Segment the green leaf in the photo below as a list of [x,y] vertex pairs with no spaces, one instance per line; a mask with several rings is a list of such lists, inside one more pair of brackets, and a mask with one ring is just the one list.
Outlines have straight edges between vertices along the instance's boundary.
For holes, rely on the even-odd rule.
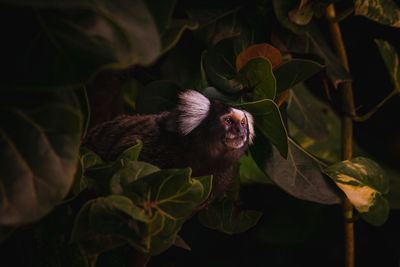
[[266,176],[266,175],[257,165],[253,159],[250,154],[249,155],[245,155],[240,158],[240,182],[244,184],[251,184],[255,183],[266,184],[273,184],[273,183],[270,178]]
[[184,90],[176,83],[169,81],[155,81],[146,85],[144,89],[140,91],[137,100],[137,112],[141,114],[153,114],[172,109],[176,104],[178,100],[178,94]]
[[205,209],[201,210],[199,214],[199,219],[200,223],[206,227],[220,231],[229,234],[235,234],[244,232],[256,225],[263,213],[258,211],[252,210],[239,210],[230,199],[226,198],[220,201],[215,201],[209,206]]
[[123,194],[125,186],[143,177],[158,171],[161,170],[155,166],[145,162],[136,161],[132,161],[124,164],[122,168],[115,173],[112,177],[110,181],[110,192],[113,194]]
[[393,84],[396,90],[400,93],[400,76],[399,59],[398,55],[394,47],[387,42],[388,41],[380,40],[375,40],[381,55],[383,59],[387,69],[389,73]]
[[[341,160],[341,134],[340,130],[341,126],[341,122],[339,117],[329,105],[316,97],[302,84],[300,84],[294,88],[293,93],[299,101],[289,103],[287,112],[288,114],[288,127],[289,135],[303,148],[312,154],[328,163],[333,163]],[[298,118],[300,110],[297,110],[301,107],[305,108],[307,106],[313,107],[309,110],[308,108],[303,112],[305,113],[304,117],[309,119],[299,120]],[[299,108],[295,108],[296,102],[299,102]],[[313,131],[315,126],[320,132]]]
[[[1,97],[5,100],[0,115],[0,158],[2,165],[0,172],[0,224],[10,226],[28,223],[38,220],[46,214],[66,196],[72,184],[76,170],[82,127],[82,118],[75,95],[71,90],[66,92],[35,94],[8,93]],[[24,105],[23,99],[29,99],[29,104]]]
[[[127,243],[141,251],[154,255],[162,252],[173,245],[177,234],[186,219],[201,202],[208,198],[212,183],[211,176],[202,177],[194,179],[190,178],[191,169],[160,170],[149,168],[149,164],[141,162],[130,162],[115,174],[111,182],[111,188],[118,181],[122,190],[116,191],[116,193],[125,195],[112,195],[105,198],[98,198],[87,203],[80,211],[75,222],[73,234],[73,239],[82,243],[90,252],[97,253],[122,244]],[[148,169],[139,169],[143,166]]]
[[211,193],[212,187],[212,183],[213,177],[211,176],[203,176],[201,177],[195,177],[191,178],[194,179],[198,181],[202,184],[203,188],[203,193],[200,200],[199,199],[199,203],[202,203],[206,201],[210,195]]
[[81,147],[80,150],[81,155],[83,162],[82,162],[84,169],[85,169],[98,165],[103,164],[104,162],[100,157],[100,156],[96,154],[96,153],[85,147]]
[[320,71],[324,66],[315,61],[304,59],[293,59],[283,63],[274,70],[274,75],[276,78],[277,90],[277,94],[281,93],[286,90],[292,88],[297,84],[308,79],[309,78]]
[[292,124],[294,124],[301,132],[305,134],[309,137],[317,141],[321,142],[325,141],[329,138],[329,134],[326,122],[324,119],[325,114],[327,111],[324,112],[325,105],[320,104],[317,98],[308,91],[303,84],[298,84],[294,89],[289,91],[287,102],[288,104],[286,109],[288,118]]
[[287,158],[288,149],[287,132],[282,120],[281,114],[279,109],[273,101],[268,99],[260,101],[245,103],[238,105],[237,106],[246,110],[252,114],[254,118],[255,122],[255,126],[263,136],[264,136],[273,144],[274,144],[282,156],[282,157]]
[[[126,1],[122,0],[116,1],[75,1],[67,3],[60,1],[25,1],[17,3],[22,7],[30,7],[26,13],[17,8],[12,9],[13,17],[21,22],[21,28],[14,29],[19,34],[10,34],[4,44],[13,56],[5,57],[2,61],[9,66],[6,77],[2,80],[2,84],[7,84],[14,87],[35,87],[46,88],[63,87],[74,88],[87,82],[96,72],[105,67],[123,68],[137,64],[148,65],[155,61],[162,52],[160,37],[152,15],[143,0]],[[29,30],[22,25],[30,25]]]
[[400,10],[395,1],[391,0],[354,0],[355,15],[361,15],[366,17],[371,20],[375,21],[382,24],[394,27],[400,27]]
[[117,159],[115,160],[116,164],[117,162],[121,164],[123,166],[129,162],[132,161],[137,161],[139,157],[139,155],[142,149],[143,145],[142,141],[138,140],[136,140],[137,144],[135,145],[130,147],[121,153]]
[[309,154],[294,142],[290,140],[287,159],[283,158],[275,147],[270,144],[262,135],[256,132],[257,136],[254,141],[254,145],[250,147],[251,154],[257,164],[275,184],[291,195],[298,198],[324,204],[335,204],[341,201],[336,188],[330,184],[328,179],[326,179],[322,173],[322,167],[321,162]]
[[250,59],[240,70],[235,79],[237,81],[248,88],[254,90],[254,94],[261,99],[274,99],[276,92],[276,80],[273,73],[271,64],[268,59],[261,57]]
[[172,218],[184,218],[189,215],[204,197],[204,189],[201,182],[195,179],[190,178],[191,168],[179,169],[163,170],[156,172],[134,182],[129,184],[126,189],[127,191],[140,197],[144,201],[143,205],[145,206],[149,204],[163,215]]
[[342,190],[353,205],[358,211],[363,219],[374,225],[382,225],[387,219],[389,212],[389,205],[384,195],[388,193],[389,187],[389,183],[388,179],[384,177],[383,171],[376,162],[364,157],[357,157],[352,159],[336,163],[323,170],[337,185]]

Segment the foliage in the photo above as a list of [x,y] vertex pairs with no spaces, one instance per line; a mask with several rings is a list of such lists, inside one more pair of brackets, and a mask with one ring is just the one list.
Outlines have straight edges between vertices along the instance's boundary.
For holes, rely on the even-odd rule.
[[[7,68],[1,81],[0,146],[0,241],[4,242],[21,227],[32,227],[39,243],[55,244],[48,265],[55,266],[59,250],[67,252],[59,266],[94,266],[102,264],[102,255],[120,255],[126,247],[156,256],[174,246],[189,247],[178,233],[209,197],[212,187],[212,176],[191,177],[191,168],[164,170],[138,159],[143,145],[141,141],[121,154],[115,162],[104,162],[98,155],[80,145],[90,124],[95,106],[89,100],[87,86],[105,71],[113,70],[131,74],[122,88],[115,88],[121,95],[121,103],[128,113],[150,114],[173,108],[181,91],[191,88],[250,112],[255,120],[256,138],[247,155],[242,157],[236,169],[236,185],[260,184],[278,187],[293,197],[321,204],[340,204],[345,194],[364,220],[373,225],[383,225],[388,217],[390,207],[399,207],[400,192],[398,185],[399,172],[388,169],[356,146],[356,157],[345,162],[340,160],[340,123],[334,106],[314,94],[323,94],[324,89],[307,82],[311,78],[330,82],[334,88],[353,79],[339,61],[320,26],[326,7],[333,2],[341,2],[356,14],[391,27],[400,27],[400,9],[393,0],[371,1],[283,1],[206,1],[150,0],[86,1],[0,0],[2,18],[6,21],[12,19],[18,21],[13,29],[2,23],[5,51],[3,63]],[[261,219],[262,213],[242,203],[238,192],[234,197],[217,200],[199,212],[198,219],[203,226],[228,234],[243,233],[261,222],[260,240],[272,240],[276,218],[267,224]],[[399,58],[395,47],[384,40],[375,40],[393,85],[393,91],[389,98],[400,92]]]

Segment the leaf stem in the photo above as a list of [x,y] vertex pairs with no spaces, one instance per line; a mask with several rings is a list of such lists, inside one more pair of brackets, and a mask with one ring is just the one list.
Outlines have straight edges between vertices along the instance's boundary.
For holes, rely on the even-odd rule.
[[[354,100],[352,86],[351,82],[344,82],[341,87],[342,101],[342,109],[343,113],[341,120],[342,128],[341,126],[342,144],[342,160],[349,160],[352,156],[353,121],[355,114]],[[343,203],[344,228],[345,238],[345,267],[354,267],[354,223],[349,221],[348,219],[353,217],[353,208],[348,198],[345,197]],[[336,17],[334,5],[330,4],[327,8],[326,13],[332,37],[332,41],[337,54],[346,70],[349,71],[349,66],[347,57],[339,25],[333,19]]]
[[380,102],[372,109],[368,112],[365,114],[361,116],[357,116],[353,117],[353,120],[358,122],[362,122],[368,119],[378,111],[385,103],[395,95],[398,94],[399,89],[394,89]]

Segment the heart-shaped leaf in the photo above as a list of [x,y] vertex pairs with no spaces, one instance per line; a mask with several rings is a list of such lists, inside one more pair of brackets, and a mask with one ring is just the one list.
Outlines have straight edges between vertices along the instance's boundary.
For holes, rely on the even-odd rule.
[[335,204],[341,201],[338,191],[322,173],[322,166],[318,160],[309,154],[298,145],[292,141],[289,143],[289,147],[287,159],[283,158],[275,147],[271,145],[265,137],[256,132],[257,137],[255,138],[254,145],[250,147],[251,154],[257,164],[273,182],[291,195],[298,198],[324,204]]
[[274,75],[272,71],[272,66],[268,59],[260,57],[250,59],[240,70],[238,74],[236,75],[235,80],[254,92],[254,95],[261,99],[274,99],[276,92],[276,80]]

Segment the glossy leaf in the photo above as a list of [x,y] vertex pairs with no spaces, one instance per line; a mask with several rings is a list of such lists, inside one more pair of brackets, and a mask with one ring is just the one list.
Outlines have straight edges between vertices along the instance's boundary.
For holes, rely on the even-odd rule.
[[386,41],[382,40],[375,40],[381,55],[383,59],[390,76],[393,84],[396,90],[400,93],[400,77],[399,58],[397,53],[394,47]]
[[287,159],[283,158],[275,147],[270,144],[267,139],[256,132],[257,136],[255,140],[254,145],[250,147],[251,154],[258,165],[275,184],[291,195],[298,198],[324,204],[335,204],[341,201],[337,190],[322,173],[322,167],[320,162],[307,153],[291,140],[289,147]]
[[387,219],[389,212],[389,205],[384,195],[389,191],[389,182],[387,178],[385,178],[382,170],[377,163],[367,158],[358,157],[350,160],[342,161],[334,164],[325,169],[324,171],[337,185],[346,195],[349,200],[358,211],[363,219],[374,225],[382,225]]
[[[2,164],[0,172],[0,224],[9,226],[23,224],[36,221],[46,214],[66,196],[72,184],[76,169],[78,158],[78,153],[82,129],[82,116],[78,109],[78,103],[72,91],[56,94],[46,93],[35,96],[23,95],[33,102],[27,104],[30,108],[24,108],[20,93],[10,94],[14,97],[4,98],[8,102],[1,112],[0,119],[0,157]],[[13,105],[14,100],[19,100],[18,105]],[[14,107],[6,107],[10,104]]]
[[279,50],[271,45],[266,43],[261,43],[263,44],[258,44],[252,45],[248,47],[239,54],[236,58],[236,71],[239,72],[247,63],[247,62],[253,58],[261,57],[266,58],[270,62],[273,69],[280,65],[282,62],[282,56]]
[[287,133],[279,109],[273,101],[268,99],[259,101],[246,103],[237,105],[251,113],[254,117],[256,129],[276,147],[281,155],[285,158],[287,157],[288,149]]
[[400,10],[398,6],[395,1],[391,0],[355,0],[354,3],[355,15],[361,15],[366,17],[371,20],[375,21],[379,23],[394,27],[400,27]]
[[281,93],[286,90],[292,88],[297,84],[306,80],[314,75],[324,68],[324,66],[315,61],[304,59],[293,59],[283,63],[274,70],[274,75],[276,79],[277,89],[277,94]]
[[235,79],[235,80],[254,92],[254,95],[261,99],[274,99],[276,92],[276,80],[273,73],[271,64],[268,59],[260,57],[250,59],[240,70]]
[[229,199],[226,198],[220,201],[215,201],[206,209],[201,210],[199,214],[199,219],[200,223],[206,227],[220,231],[229,234],[235,234],[244,232],[256,225],[263,213],[253,210],[241,210],[237,208],[233,202]]

